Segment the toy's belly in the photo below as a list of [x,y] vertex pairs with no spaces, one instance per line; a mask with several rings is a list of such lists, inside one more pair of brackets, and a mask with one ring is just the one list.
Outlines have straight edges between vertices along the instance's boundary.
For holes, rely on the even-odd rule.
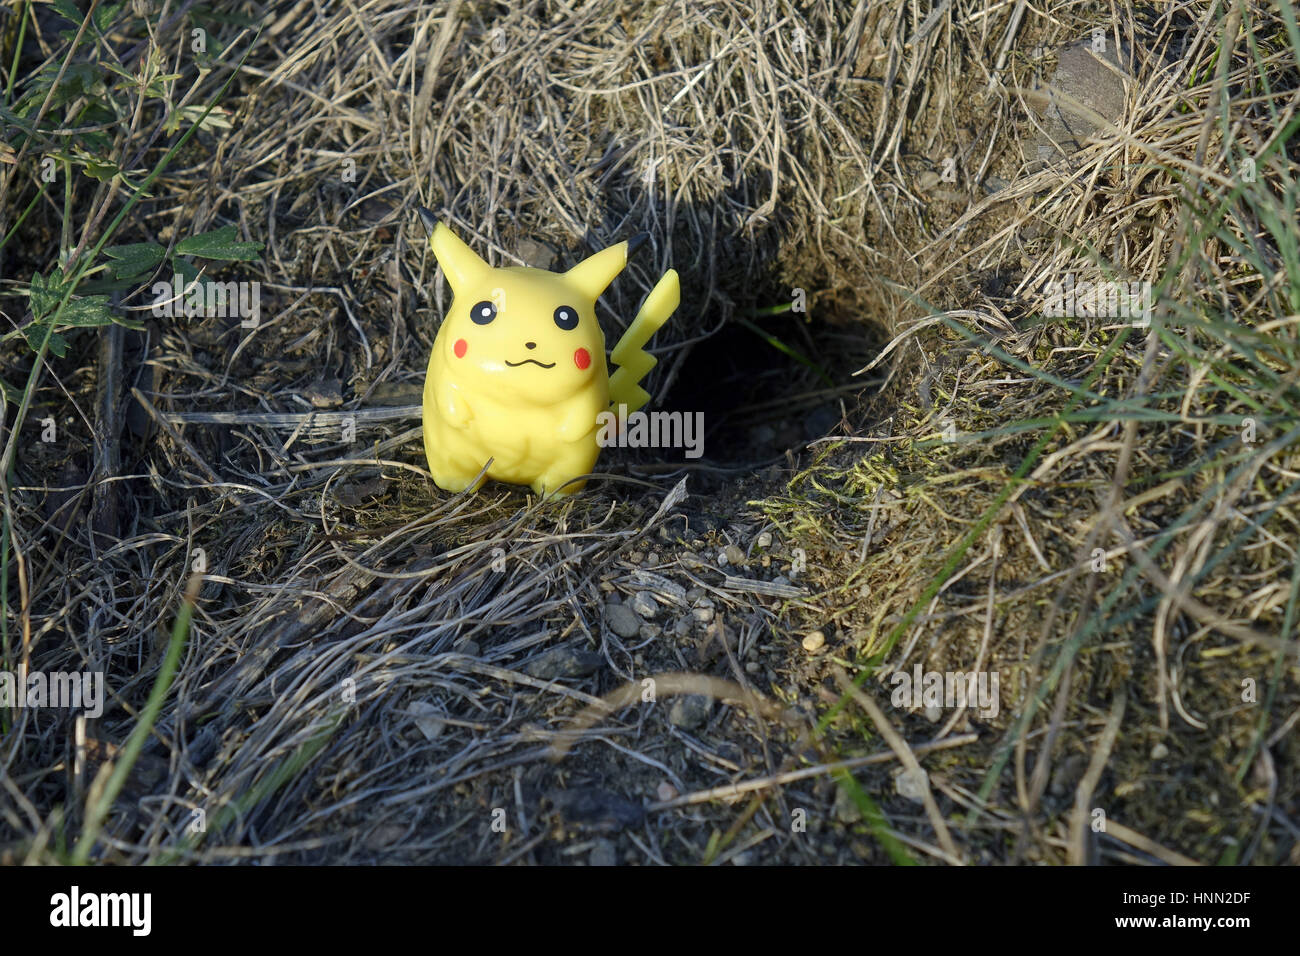
[[[436,403],[425,403],[425,445],[431,468],[439,485],[456,484],[477,474],[488,460],[493,460],[486,477],[513,484],[533,485],[541,476],[561,471],[574,475],[589,472],[598,455],[595,421],[589,435],[575,442],[565,442],[557,436],[556,409],[512,407],[509,412],[485,407],[483,400],[478,399],[479,409],[465,427],[458,427],[448,420]],[[454,476],[449,483],[438,479],[444,475]]]
[[561,442],[548,436],[556,428],[553,420],[527,412],[516,412],[511,420],[473,421],[466,430],[467,443],[473,447],[475,456],[481,466],[489,458],[494,459],[488,475],[494,479],[520,484],[528,484],[549,468],[551,463],[562,451]]

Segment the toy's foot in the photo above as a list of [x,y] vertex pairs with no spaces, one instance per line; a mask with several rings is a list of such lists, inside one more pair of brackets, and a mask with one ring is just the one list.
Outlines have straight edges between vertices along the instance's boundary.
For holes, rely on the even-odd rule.
[[440,489],[453,493],[458,493],[467,489],[472,491],[476,490],[484,482],[480,481],[476,482],[478,472],[470,474],[458,473],[434,473],[433,478],[434,482]]
[[542,498],[564,497],[580,491],[586,485],[586,480],[573,480],[576,476],[570,473],[550,473],[540,477],[532,483],[531,489]]

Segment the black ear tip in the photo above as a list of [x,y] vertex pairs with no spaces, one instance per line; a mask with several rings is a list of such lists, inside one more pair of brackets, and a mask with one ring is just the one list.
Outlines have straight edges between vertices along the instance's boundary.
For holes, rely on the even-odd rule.
[[428,232],[432,233],[437,224],[437,220],[434,214],[428,208],[421,206],[417,206],[416,209],[420,219]]
[[650,232],[641,232],[631,237],[628,241],[627,254],[630,256],[650,239]]

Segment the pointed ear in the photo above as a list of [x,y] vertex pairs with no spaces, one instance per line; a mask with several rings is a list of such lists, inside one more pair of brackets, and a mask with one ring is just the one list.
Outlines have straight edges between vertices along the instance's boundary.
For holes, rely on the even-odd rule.
[[565,273],[565,279],[579,289],[593,302],[597,299],[618,274],[622,271],[627,262],[629,242],[624,241],[592,255]]
[[430,238],[430,246],[455,293],[470,289],[484,282],[492,268],[483,260],[445,224],[438,223]]

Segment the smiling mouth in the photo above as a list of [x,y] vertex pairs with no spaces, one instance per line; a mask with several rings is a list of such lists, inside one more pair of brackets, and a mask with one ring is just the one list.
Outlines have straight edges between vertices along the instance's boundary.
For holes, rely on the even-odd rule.
[[508,360],[504,361],[506,365],[512,367],[518,367],[524,364],[534,364],[546,369],[553,368],[556,363],[545,364],[533,359],[527,359],[520,362],[511,362]]

